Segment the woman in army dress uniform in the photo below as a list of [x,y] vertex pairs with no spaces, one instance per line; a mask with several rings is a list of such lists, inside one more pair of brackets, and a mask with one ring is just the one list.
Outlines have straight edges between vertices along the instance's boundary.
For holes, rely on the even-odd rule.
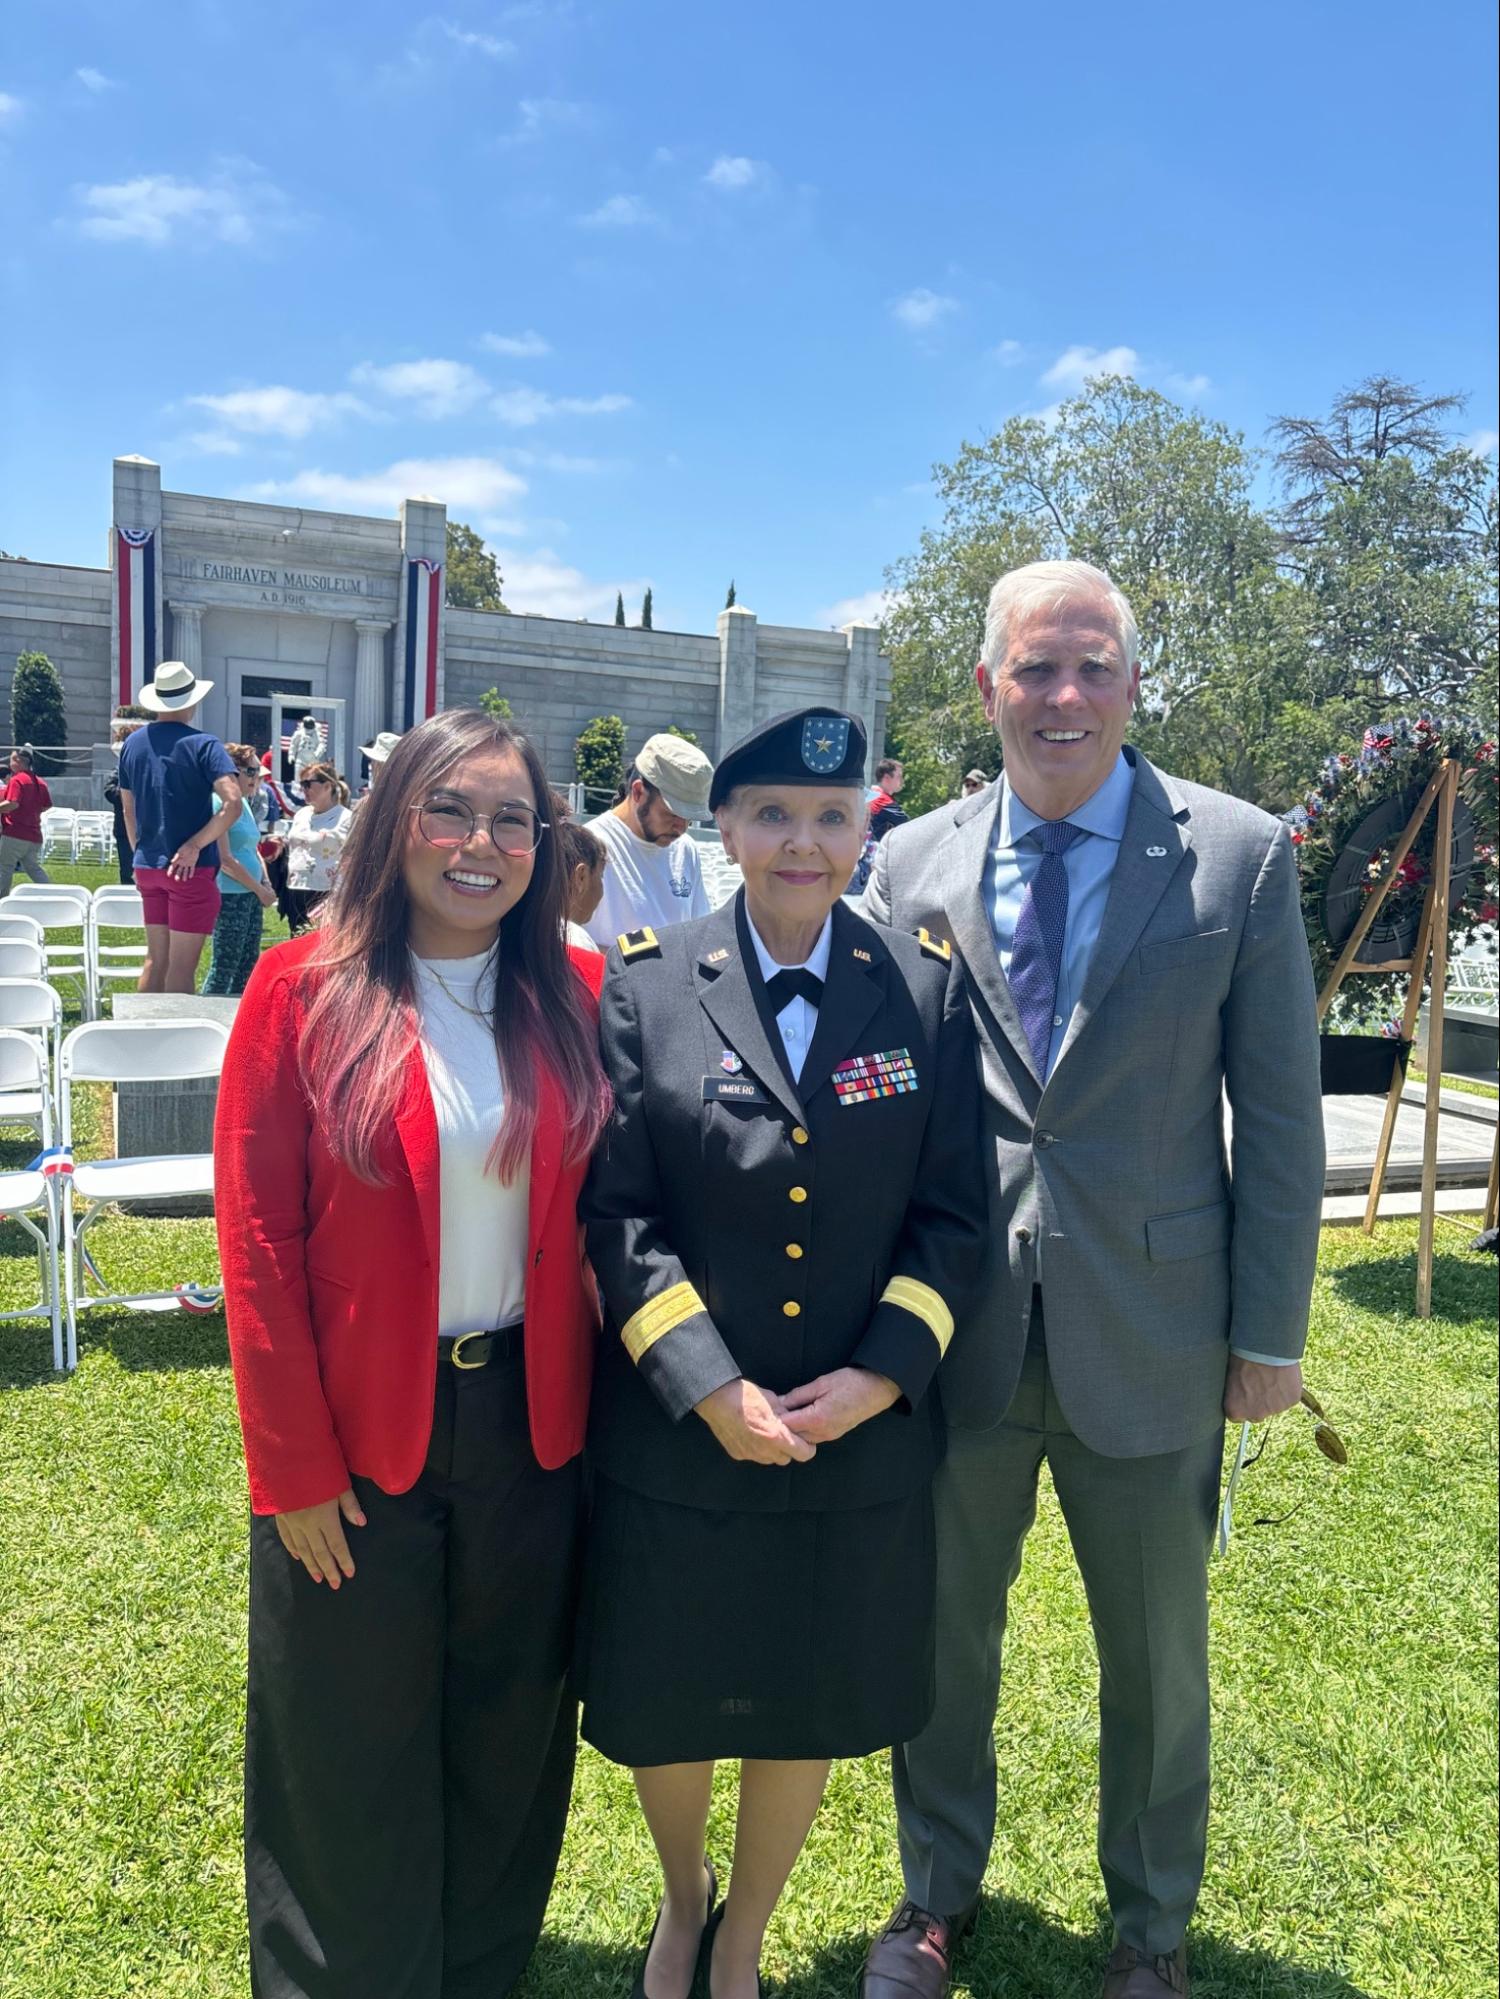
[[[702,1949],[712,1999],[754,1999],[763,1933],[820,1802],[831,1758],[861,1756],[917,1734],[932,1707],[934,1555],[929,1483],[943,1446],[933,1380],[980,1262],[985,1224],[977,1075],[967,1004],[947,944],[871,927],[841,899],[863,841],[865,737],[858,719],[817,708],[776,718],[736,745],[717,767],[710,802],[745,887],[717,914],[658,933],[631,932],[609,951],[600,1026],[616,1103],[581,1209],[609,1320],[591,1422],[597,1501],[579,1655],[586,1740],[631,1768],[663,1868],[665,1895],[635,1990],[638,1999],[686,1999]],[[733,1882],[723,1907],[703,1847],[715,1760],[742,1760]]]

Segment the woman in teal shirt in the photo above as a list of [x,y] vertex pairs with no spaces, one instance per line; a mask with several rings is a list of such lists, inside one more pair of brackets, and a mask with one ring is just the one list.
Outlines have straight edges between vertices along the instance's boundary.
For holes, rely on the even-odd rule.
[[247,744],[226,744],[242,794],[240,818],[229,828],[218,883],[222,898],[212,937],[211,963],[202,989],[204,995],[237,996],[242,993],[260,954],[264,910],[276,902],[258,849],[259,831],[251,803],[264,775],[254,748]]

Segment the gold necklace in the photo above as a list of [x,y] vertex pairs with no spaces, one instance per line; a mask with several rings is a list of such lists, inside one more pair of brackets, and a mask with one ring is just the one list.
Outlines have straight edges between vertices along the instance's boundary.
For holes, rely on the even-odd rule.
[[[426,969],[431,975],[452,1004],[493,1031],[493,1016],[472,1005],[453,992],[432,961],[422,961]],[[491,964],[488,958],[476,984],[476,992]]]

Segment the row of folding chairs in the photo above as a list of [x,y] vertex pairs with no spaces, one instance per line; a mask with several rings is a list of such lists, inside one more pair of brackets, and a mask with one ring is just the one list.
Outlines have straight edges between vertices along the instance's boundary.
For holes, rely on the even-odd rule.
[[60,807],[51,807],[41,815],[42,860],[65,857],[73,861],[92,860],[107,863],[114,856],[115,848],[113,816],[111,812]]
[[[77,984],[83,1018],[98,1018],[111,983],[136,984],[147,952],[143,941],[136,941],[144,927],[140,892],[132,886],[109,884],[91,892],[80,885],[25,883],[16,885],[0,905],[0,977],[42,977]],[[82,941],[58,941],[53,933],[82,930]],[[130,942],[119,941],[123,933],[130,933]]]
[[[215,1021],[86,1022],[60,1037],[58,1019],[40,1019],[35,1026],[0,1025],[0,1124],[35,1123],[41,1150],[28,1167],[0,1173],[0,1215],[14,1220],[32,1237],[38,1256],[40,1299],[0,1314],[2,1320],[42,1316],[50,1320],[55,1368],[75,1369],[78,1358],[77,1326],[80,1313],[106,1305],[157,1309],[200,1299],[191,1286],[136,1293],[111,1291],[85,1238],[91,1226],[112,1203],[213,1194],[212,1154],[121,1158],[82,1163],[73,1162],[74,1092],[82,1084],[148,1084],[218,1076],[229,1032]],[[7,982],[0,980],[0,1009],[7,1008]],[[11,1000],[10,1015],[25,1011],[18,1001]],[[55,1066],[49,1058],[49,1034],[55,1044]]]

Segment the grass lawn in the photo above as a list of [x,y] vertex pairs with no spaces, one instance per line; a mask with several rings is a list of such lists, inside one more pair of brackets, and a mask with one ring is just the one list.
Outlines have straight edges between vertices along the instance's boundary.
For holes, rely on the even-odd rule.
[[[1209,1874],[1194,1941],[1198,1999],[1471,1999],[1496,1990],[1496,1266],[1441,1235],[1431,1322],[1413,1318],[1415,1223],[1324,1233],[1308,1378],[1350,1446],[1350,1466],[1335,1470],[1313,1448],[1310,1425],[1283,1420],[1242,1489],[1236,1545],[1213,1574],[1217,1786]],[[78,1375],[56,1380],[42,1322],[0,1324],[0,1987],[5,1999],[239,1999],[247,1988],[239,1867],[246,1519],[238,1433],[221,1317],[118,1312],[85,1316]],[[1048,1490],[1016,1594],[999,1735],[1002,1820],[979,1931],[960,1957],[956,1991],[973,1999],[1093,1999],[1108,1931],[1093,1859],[1095,1673],[1084,1605],[1055,1501]],[[772,1931],[764,1970],[785,1999],[852,1999],[866,1938],[900,1893],[886,1764],[838,1765],[829,1796]],[[624,1999],[658,1891],[628,1777],[584,1750],[562,1870],[524,1999]],[[119,1217],[95,1230],[96,1254],[112,1282],[213,1280],[212,1224]],[[20,1228],[0,1223],[0,1308],[30,1296],[34,1272]],[[723,1784],[710,1840],[722,1872],[728,1864],[731,1790]],[[15,1132],[0,1138],[0,1164],[16,1164],[33,1148]]]
[[[1445,1073],[1442,1078],[1441,1087],[1446,1090],[1488,1099],[1492,1101],[1500,1097],[1500,1088],[1481,1079]],[[1424,1070],[1413,1067],[1408,1070],[1408,1077],[1412,1082],[1425,1084],[1427,1074]]]

